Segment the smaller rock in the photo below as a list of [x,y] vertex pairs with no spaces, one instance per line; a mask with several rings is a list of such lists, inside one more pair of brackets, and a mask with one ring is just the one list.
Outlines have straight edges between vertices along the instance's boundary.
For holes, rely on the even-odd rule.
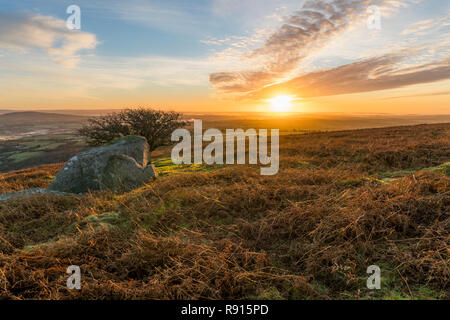
[[74,195],[72,194],[62,192],[52,191],[51,191],[47,189],[35,188],[30,188],[32,189],[21,190],[23,191],[12,192],[4,194],[0,194],[0,201],[7,201],[15,198],[33,195],[38,194],[46,194],[67,195]]

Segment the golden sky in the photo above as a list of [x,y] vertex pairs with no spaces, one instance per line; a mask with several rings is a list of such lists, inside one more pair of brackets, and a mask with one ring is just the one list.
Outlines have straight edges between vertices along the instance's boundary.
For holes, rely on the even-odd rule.
[[450,114],[450,98],[450,4],[444,0],[351,0],[347,1],[331,0],[297,1],[269,0],[149,1],[138,0],[122,1],[77,1],[81,11],[81,30],[69,30],[66,25],[67,13],[63,3],[52,0],[24,1],[0,4],[0,109],[15,110],[96,109],[113,109],[143,106],[181,111],[201,112],[274,111],[417,114]]

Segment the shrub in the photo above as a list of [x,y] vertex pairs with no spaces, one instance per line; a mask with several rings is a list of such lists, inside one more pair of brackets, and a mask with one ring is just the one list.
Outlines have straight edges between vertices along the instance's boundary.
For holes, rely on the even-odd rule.
[[168,112],[157,110],[141,108],[135,109],[128,109],[106,115],[89,119],[87,124],[78,131],[79,135],[85,137],[91,146],[95,146],[102,145],[120,137],[131,135],[138,135],[146,138],[150,147],[150,151],[154,150],[158,147],[170,144],[171,133],[176,129],[184,126],[188,123],[181,119],[181,114],[176,112]]

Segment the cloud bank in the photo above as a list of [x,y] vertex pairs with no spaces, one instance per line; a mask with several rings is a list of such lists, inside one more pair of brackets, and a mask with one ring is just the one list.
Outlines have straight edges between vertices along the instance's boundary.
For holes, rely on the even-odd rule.
[[[351,26],[366,20],[369,14],[367,10],[371,5],[378,5],[383,12],[392,13],[397,8],[403,7],[416,0],[397,1],[393,0],[349,0],[307,0],[301,9],[285,17],[281,26],[269,35],[261,46],[247,51],[241,56],[242,60],[233,67],[224,67],[227,71],[210,73],[210,81],[218,93],[240,97],[257,99],[271,97],[275,94],[290,94],[303,97],[314,97],[392,89],[417,84],[434,82],[450,78],[449,58],[435,57],[434,61],[426,63],[414,60],[411,56],[418,58],[420,48],[411,48],[389,54],[368,58],[334,68],[298,75],[299,66],[318,49],[322,48]],[[423,29],[433,28],[436,23],[429,21],[423,21],[411,27]],[[447,21],[448,15],[441,18],[440,22]],[[233,49],[220,53],[225,55]],[[405,31],[405,35],[414,31]]]
[[304,97],[315,97],[354,93],[367,92],[390,89],[424,83],[428,83],[450,79],[450,57],[415,66],[405,67],[399,67],[406,60],[409,55],[402,51],[397,53],[371,58],[330,69],[309,73],[281,83],[260,89],[246,95],[247,98],[260,99],[264,99],[280,93],[294,95]]
[[370,5],[377,3],[383,3],[387,1],[355,0],[346,1],[336,0],[329,2],[317,0],[310,0],[305,2],[302,9],[285,18],[284,24],[278,30],[268,37],[264,45],[246,54],[244,58],[249,59],[251,64],[255,67],[251,70],[212,73],[209,80],[219,92],[247,92],[275,82],[296,69],[301,61],[307,57],[313,50],[321,47],[349,26],[353,22],[367,16],[365,12]]
[[68,29],[64,20],[55,18],[50,16],[36,15],[10,14],[0,13],[0,48],[24,53],[34,49],[38,49],[47,53],[53,61],[61,65],[69,67],[76,65],[80,58],[79,51],[87,49],[94,49],[98,43],[95,35],[87,32],[83,32]]

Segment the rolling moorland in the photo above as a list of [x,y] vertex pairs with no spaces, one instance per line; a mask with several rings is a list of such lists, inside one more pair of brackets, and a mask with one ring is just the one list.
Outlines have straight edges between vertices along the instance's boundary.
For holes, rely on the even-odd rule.
[[[161,177],[147,185],[127,193],[95,192],[81,196],[36,195],[0,203],[0,297],[4,299],[337,299],[449,299],[450,261],[449,237],[450,223],[450,124],[423,125],[328,132],[305,132],[294,134],[288,130],[280,137],[280,172],[274,176],[260,176],[258,166],[172,165],[169,149],[158,150],[151,155]],[[47,187],[64,163],[58,163],[0,174],[0,194],[35,187]],[[80,265],[82,272],[82,290],[70,291],[66,287],[68,265]],[[374,264],[380,266],[382,277],[381,290],[366,289],[367,267]]]
[[0,172],[6,172],[19,169],[32,167],[44,163],[55,163],[67,161],[70,156],[77,153],[86,148],[85,142],[73,134],[87,118],[83,116],[58,114],[54,113],[28,112],[0,112]]
[[[15,170],[34,167],[43,164],[52,164],[65,162],[72,156],[86,148],[86,143],[74,132],[90,117],[107,113],[115,110],[72,110],[64,111],[60,110],[41,112],[12,112],[5,110],[0,110],[0,173]],[[426,116],[409,115],[405,116],[379,115],[308,114],[288,114],[284,116],[262,113],[192,114],[187,113],[183,115],[186,120],[202,119],[204,128],[216,128],[223,131],[228,128],[279,128],[281,135],[309,133],[319,131],[342,130],[395,126],[427,123],[429,124],[450,122],[450,115]],[[156,152],[157,156],[171,154],[163,147]]]

